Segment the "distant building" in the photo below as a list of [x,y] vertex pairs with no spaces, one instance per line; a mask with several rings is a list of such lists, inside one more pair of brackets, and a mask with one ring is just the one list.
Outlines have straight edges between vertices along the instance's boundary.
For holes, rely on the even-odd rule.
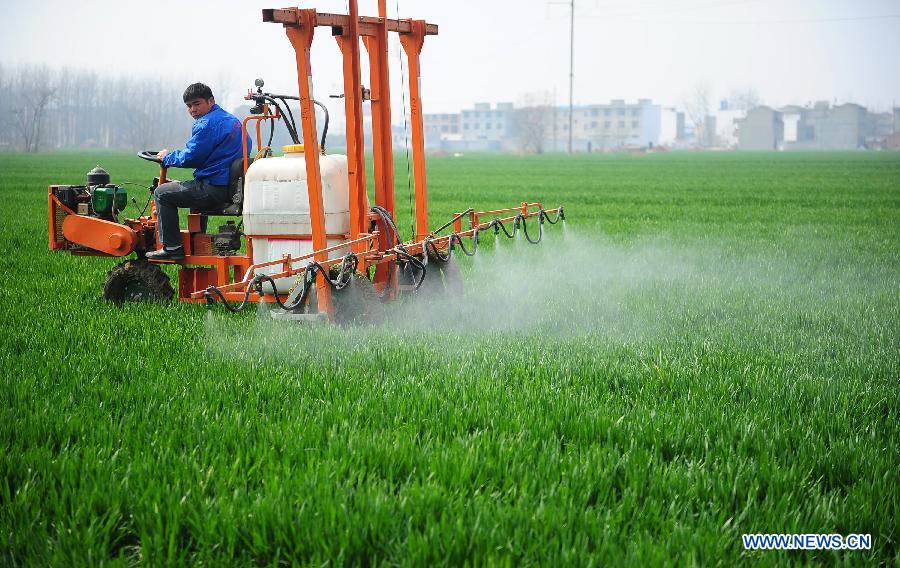
[[656,145],[661,146],[674,146],[682,142],[685,137],[685,122],[684,113],[680,112],[673,108],[662,107],[660,113],[660,123],[659,138]]
[[738,145],[738,123],[746,117],[747,112],[743,110],[730,109],[726,107],[716,111],[710,116],[715,120],[709,129],[711,137],[710,145],[723,148],[736,148]]
[[[884,145],[887,148],[900,149],[900,129],[897,128],[900,127],[900,107],[896,107],[892,110],[890,122],[890,129],[889,127],[890,134],[886,137]],[[885,128],[886,132],[889,128]]]
[[427,150],[438,149],[442,149],[444,140],[455,140],[460,138],[461,132],[461,117],[460,113],[435,113],[423,115],[425,142],[425,146]]
[[882,118],[880,130],[878,116],[868,112],[865,107],[852,103],[831,106],[827,101],[817,101],[813,106],[805,106],[790,105],[780,109],[784,118],[785,129],[782,148],[788,150],[832,150],[866,148],[870,145],[880,146],[887,142],[888,136],[885,124],[887,118]]
[[804,108],[794,105],[781,108],[784,130],[783,141],[786,148],[788,144],[795,143],[808,137],[807,130],[808,127],[804,118]]
[[492,108],[490,103],[476,103],[472,108],[463,110],[461,114],[461,138],[451,146],[455,148],[473,150],[514,150],[515,142],[512,135],[514,130],[514,113],[513,104],[509,102],[501,102]]
[[[900,107],[886,113],[869,113],[865,107],[852,103],[831,106],[827,101],[819,101],[810,106],[789,105],[778,109],[762,106],[747,111],[728,108],[727,102],[705,118],[703,125],[694,132],[685,123],[684,113],[654,103],[649,98],[627,103],[624,99],[613,99],[608,103],[575,106],[572,115],[572,149],[577,152],[595,152],[626,148],[683,147],[690,143],[706,147],[749,150],[773,150],[891,148],[900,146],[896,127],[900,119]],[[512,103],[490,103],[482,102],[456,113],[436,113],[424,115],[425,146],[428,151],[500,151],[561,152],[567,150],[569,138],[569,115],[567,106],[533,106],[515,109]],[[394,136],[395,145],[402,146],[409,143],[409,134],[400,125]],[[364,106],[364,121],[371,119]]]
[[[572,132],[572,145],[574,151],[585,152],[600,151],[624,147],[641,147],[645,148],[663,145],[670,145],[683,136],[683,127],[679,129],[679,113],[673,109],[664,108],[648,99],[640,99],[634,103],[627,103],[622,99],[615,99],[606,104],[595,104],[579,106],[573,109]],[[558,107],[550,118],[551,123],[547,133],[547,147],[552,150],[566,151],[568,143],[568,107]],[[683,126],[683,115],[680,122]]]
[[766,106],[761,106],[750,110],[744,118],[738,123],[738,148],[742,150],[775,150],[780,148],[784,138],[784,125],[782,113]]
[[864,148],[868,129],[867,113],[866,108],[851,102],[833,107],[827,117],[817,123],[815,135],[819,148],[826,149],[849,149]]

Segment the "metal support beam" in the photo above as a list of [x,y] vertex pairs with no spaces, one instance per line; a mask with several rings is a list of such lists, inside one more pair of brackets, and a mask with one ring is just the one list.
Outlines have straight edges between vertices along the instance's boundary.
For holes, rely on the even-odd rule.
[[[313,247],[315,251],[322,251],[327,248],[327,242],[320,170],[318,140],[313,102],[313,86],[310,62],[310,49],[316,25],[316,11],[312,9],[306,10],[295,10],[297,26],[285,26],[286,33],[295,51],[298,76],[302,130],[307,177],[310,219]],[[316,280],[318,311],[332,314],[331,291],[328,283],[325,279],[329,275],[319,272]],[[313,257],[317,261],[323,262],[328,260],[328,253],[319,252]]]
[[[362,36],[377,35],[380,20],[384,20],[388,32],[412,33],[412,20],[394,20],[382,18],[358,16],[358,33]],[[284,9],[262,9],[263,22],[278,23],[295,26],[303,24],[298,19],[297,14],[298,10],[294,8]],[[342,27],[349,25],[350,16],[343,14],[318,13],[315,26]],[[438,35],[438,26],[434,24],[425,24],[425,35]]]
[[400,40],[408,59],[409,86],[410,94],[410,120],[412,127],[412,151],[414,175],[416,214],[416,240],[423,239],[429,235],[428,222],[427,193],[425,163],[423,118],[420,85],[420,54],[423,46],[427,24],[421,20],[410,20],[412,30],[409,34],[400,34]]
[[[350,18],[347,26],[342,29],[343,35],[335,36],[343,57],[344,94],[346,121],[346,134],[350,201],[349,205],[351,229],[351,240],[356,240],[359,234],[366,231],[367,204],[364,135],[362,124],[362,89],[360,75],[359,37],[357,27],[353,23],[356,19]],[[363,251],[364,242],[353,246],[353,252],[358,253]],[[351,11],[355,12],[356,0],[351,3]]]

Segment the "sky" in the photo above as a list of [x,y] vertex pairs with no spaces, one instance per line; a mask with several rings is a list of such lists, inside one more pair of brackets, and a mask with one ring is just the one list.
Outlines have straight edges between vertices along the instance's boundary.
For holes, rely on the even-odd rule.
[[[735,91],[754,88],[766,105],[803,104],[818,100],[858,102],[874,110],[885,110],[900,100],[900,0],[575,0],[574,103],[581,104],[648,98],[668,106],[679,106],[700,85],[705,85],[717,102]],[[38,63],[94,70],[104,74],[206,82],[226,105],[234,108],[256,77],[264,78],[269,92],[297,93],[294,53],[280,25],[262,23],[261,9],[284,7],[292,4],[251,0],[133,2],[126,0],[37,0],[26,2],[0,0],[0,64]],[[387,0],[389,17],[424,19],[439,26],[439,35],[426,38],[421,61],[424,112],[454,112],[478,102],[522,102],[533,96],[549,97],[561,105],[568,104],[570,3],[563,0]],[[324,99],[343,90],[339,52],[327,28],[318,28],[312,58],[315,98]],[[400,48],[395,34],[391,35],[391,78],[394,109],[403,105]],[[300,7],[314,7],[321,12],[348,13],[346,0],[311,0]],[[377,0],[360,0],[361,15],[377,15]],[[179,92],[173,94],[173,103],[181,104]]]

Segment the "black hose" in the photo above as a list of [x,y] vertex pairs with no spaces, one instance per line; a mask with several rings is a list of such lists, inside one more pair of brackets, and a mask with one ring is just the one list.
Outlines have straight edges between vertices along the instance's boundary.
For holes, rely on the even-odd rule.
[[262,283],[268,283],[272,286],[274,299],[278,306],[286,311],[292,311],[304,306],[308,299],[309,291],[317,273],[321,272],[325,275],[325,279],[331,288],[337,291],[344,289],[352,280],[352,274],[358,266],[358,258],[352,253],[344,257],[336,280],[332,280],[327,275],[328,271],[320,264],[314,261],[309,263],[303,274],[303,287],[301,294],[295,302],[289,305],[284,304],[279,297],[274,279],[270,276],[265,274],[258,274],[248,283],[243,299],[239,305],[235,307],[228,303],[220,289],[214,286],[209,286],[204,293],[209,309],[215,302],[217,297],[230,312],[235,313],[242,311],[248,303],[250,294],[254,289],[262,295]]
[[142,209],[140,214],[139,217],[143,217],[146,211],[146,210],[150,203],[153,197],[153,193],[151,190],[150,196],[149,196],[147,201]]
[[[406,252],[400,239],[399,232],[390,212],[381,206],[375,205],[370,208],[370,211],[376,214],[381,220],[384,225],[388,235],[389,242],[393,243],[395,249],[399,250],[406,254]],[[385,301],[390,298],[392,281],[394,276],[394,270],[389,270],[388,277],[384,290],[380,296],[381,301]],[[394,264],[397,264],[395,259]]]
[[286,100],[282,97],[276,97],[283,103],[286,113],[290,120],[290,121],[294,128],[294,131],[297,132],[296,121],[291,110],[289,105]]
[[[284,95],[266,95],[266,99],[270,100],[280,111],[280,107],[274,99],[279,99],[283,103],[285,111],[281,112],[287,126],[292,139],[295,144],[300,144],[299,135],[296,126],[296,122],[287,100],[299,100],[299,97]],[[327,107],[322,103],[312,98],[312,102],[323,110],[325,117],[320,143],[319,151],[324,153],[327,136],[330,120],[330,115]]]
[[426,273],[426,266],[421,260],[410,254],[398,247],[394,247],[394,252],[421,271],[421,276],[414,286],[414,290],[418,290],[424,281]]
[[215,294],[229,312],[233,313],[237,313],[243,310],[248,303],[250,294],[257,282],[257,278],[255,278],[248,283],[243,300],[235,307],[228,302],[219,288],[211,285],[204,292],[204,296],[206,300],[208,309],[211,309],[216,300],[213,296]]
[[466,215],[474,212],[474,208],[469,208],[463,212],[456,215],[449,221],[431,233],[433,236],[438,234],[461,218]]
[[283,121],[294,144],[300,144],[296,130],[295,124],[292,117],[289,119],[287,113],[281,109],[281,107],[275,99],[266,95],[265,99],[269,102],[274,105],[276,109],[281,116]]
[[313,103],[320,107],[323,111],[325,115],[325,119],[322,132],[320,146],[320,152],[323,153],[325,152],[325,147],[326,139],[330,121],[329,112],[326,106],[320,102],[313,99]]
[[[143,216],[153,196],[153,186],[145,186],[142,184],[126,181],[118,182],[118,184],[125,185],[131,185],[145,189],[149,190],[149,195],[148,199],[140,213],[139,217]],[[135,205],[137,208],[137,203],[135,199],[131,198]]]
[[557,211],[555,220],[551,220],[550,215],[543,210],[540,210],[540,214],[549,224],[553,225],[557,224],[561,220],[565,220],[564,210],[562,206],[560,206]]
[[519,226],[518,223],[518,216],[514,222],[513,233],[511,233],[508,231],[504,223],[498,219],[496,219],[491,223],[494,227],[495,231],[495,235],[500,233],[501,229],[507,239],[511,239],[515,237],[518,231]]
[[565,218],[562,208],[560,208],[557,213],[556,219],[551,221],[549,215],[542,209],[538,211],[539,227],[539,231],[536,239],[532,239],[528,232],[527,221],[527,217],[521,213],[514,218],[512,233],[507,229],[504,223],[497,219],[492,221],[490,226],[494,226],[495,236],[502,231],[506,237],[510,239],[514,238],[521,229],[529,243],[534,244],[541,242],[543,234],[543,223],[545,219],[552,224],[556,224],[560,220],[564,220]]
[[374,212],[383,222],[386,226],[393,234],[393,239],[391,240],[393,243],[402,247],[399,230],[394,220],[389,211],[379,205],[371,206],[371,212]]
[[448,262],[452,256],[452,252],[449,248],[446,254],[441,253],[441,252],[434,243],[432,239],[428,238],[423,242],[423,249],[425,252],[427,257],[429,253],[437,260],[440,262]]
[[[478,249],[480,231],[493,228],[496,236],[502,231],[507,238],[513,239],[521,229],[529,243],[536,244],[541,242],[543,235],[543,224],[545,220],[553,225],[566,218],[563,208],[559,207],[554,220],[541,208],[537,215],[539,224],[537,237],[533,238],[529,235],[526,216],[521,213],[514,218],[512,233],[500,219],[496,218],[484,228],[476,228],[473,233],[473,245],[471,249],[467,249],[458,233],[452,233],[449,238],[449,246],[446,253],[442,253],[437,247],[433,238],[429,237],[423,241],[423,250],[421,259],[407,251],[400,239],[398,228],[391,214],[383,207],[377,205],[370,208],[382,221],[388,233],[389,242],[395,243],[391,250],[395,253],[395,265],[401,259],[413,265],[422,273],[415,287],[417,291],[424,281],[428,262],[432,257],[439,262],[446,263],[451,259],[455,244],[468,256],[474,256]],[[264,274],[257,275],[248,283],[243,299],[238,306],[233,306],[227,302],[221,290],[214,286],[209,286],[204,293],[209,308],[218,300],[232,313],[237,313],[244,309],[254,288],[262,295],[262,282],[272,284],[275,302],[286,311],[293,311],[305,305],[316,276],[320,271],[325,276],[325,280],[333,290],[340,291],[350,284],[352,277],[358,266],[358,257],[351,252],[343,258],[336,280],[331,279],[326,268],[314,260],[308,264],[303,274],[303,288],[297,300],[289,305],[283,304],[278,296],[274,279]],[[391,280],[395,271],[391,269],[382,299],[389,297]],[[470,211],[461,214],[437,231],[443,230],[458,218]]]
[[522,229],[526,239],[529,243],[534,244],[538,244],[542,240],[543,232],[543,215],[539,214],[539,220],[538,237],[533,240],[529,235],[525,216],[521,214],[517,218],[517,222],[521,222]]
[[479,242],[478,239],[478,232],[477,228],[473,236],[473,246],[471,250],[468,250],[463,243],[462,239],[459,234],[453,233],[450,238],[450,249],[453,250],[455,240],[460,249],[466,256],[470,257],[474,256],[477,252]]

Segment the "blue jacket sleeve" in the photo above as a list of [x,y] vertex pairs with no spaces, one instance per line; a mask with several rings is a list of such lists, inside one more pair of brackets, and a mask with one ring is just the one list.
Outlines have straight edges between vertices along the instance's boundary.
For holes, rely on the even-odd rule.
[[215,147],[214,127],[207,122],[201,125],[192,133],[192,137],[187,141],[185,149],[181,150],[176,150],[166,155],[163,159],[163,165],[170,167],[198,168],[203,166]]

